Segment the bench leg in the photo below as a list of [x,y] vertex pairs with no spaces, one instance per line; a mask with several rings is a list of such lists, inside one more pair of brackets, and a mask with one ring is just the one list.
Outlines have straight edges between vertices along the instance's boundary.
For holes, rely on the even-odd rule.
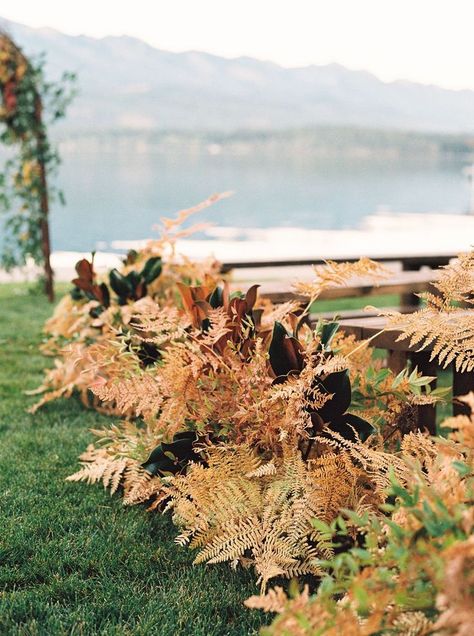
[[[400,296],[400,307],[403,313],[403,308],[417,308],[420,304],[420,298],[416,294],[412,293],[402,293]],[[416,266],[411,266],[403,263],[402,267],[403,271],[419,271],[420,267],[415,265]]]
[[[435,361],[430,361],[430,353],[422,351],[410,354],[413,367],[418,367],[418,371],[422,373],[425,376],[430,376],[437,377],[437,365]],[[421,427],[426,428],[431,435],[436,435],[436,405],[423,405],[418,407],[418,413],[419,423]],[[436,378],[431,384],[432,389],[436,387]]]
[[[471,391],[474,391],[474,372],[466,372],[462,373],[457,371],[453,368],[453,396],[454,398],[465,395]],[[470,414],[470,408],[464,403],[453,400],[453,415]]]

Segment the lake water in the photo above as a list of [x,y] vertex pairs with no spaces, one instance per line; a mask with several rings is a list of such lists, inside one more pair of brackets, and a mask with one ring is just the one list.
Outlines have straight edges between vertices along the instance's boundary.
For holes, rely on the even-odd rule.
[[62,150],[63,162],[58,181],[66,196],[66,207],[55,205],[52,214],[52,240],[54,250],[78,250],[107,249],[112,241],[147,238],[153,235],[152,226],[159,222],[160,216],[169,216],[179,209],[191,206],[217,191],[234,190],[236,195],[199,214],[199,218],[221,226],[252,227],[284,226],[329,229],[354,228],[360,226],[365,216],[384,206],[394,211],[459,213],[466,211],[469,201],[469,188],[460,164],[405,164],[398,162],[296,160],[282,157],[256,159],[251,157],[163,155],[148,148],[141,151],[124,145],[87,148],[65,146]]

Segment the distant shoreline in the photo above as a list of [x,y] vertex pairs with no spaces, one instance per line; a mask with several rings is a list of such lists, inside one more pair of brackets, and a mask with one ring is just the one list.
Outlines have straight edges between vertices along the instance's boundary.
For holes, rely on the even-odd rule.
[[337,159],[354,160],[420,161],[424,162],[443,161],[474,162],[474,134],[453,134],[425,133],[393,129],[365,128],[350,126],[320,126],[280,130],[237,130],[228,132],[216,130],[105,129],[89,130],[76,130],[60,129],[55,136],[62,152],[110,149],[127,146],[134,152],[158,152],[164,154],[178,154],[203,156],[258,157],[275,160]]

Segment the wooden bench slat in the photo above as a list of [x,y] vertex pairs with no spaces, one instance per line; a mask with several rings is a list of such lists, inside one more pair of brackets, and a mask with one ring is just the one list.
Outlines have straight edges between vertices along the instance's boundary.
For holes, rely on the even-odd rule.
[[[315,258],[268,260],[241,260],[222,263],[221,270],[223,273],[232,271],[234,269],[247,269],[273,267],[298,266],[307,266],[324,264],[328,258],[335,262],[352,262],[357,261],[359,257],[354,256],[340,257],[332,257],[329,255],[325,258]],[[402,263],[404,269],[419,269],[424,266],[434,268],[446,265],[457,256],[454,254],[431,254],[411,255],[385,255],[381,256],[376,254],[368,255],[371,259],[380,262],[398,262]]]
[[[380,316],[356,319],[340,320],[340,327],[344,332],[350,335],[354,335],[358,340],[365,340],[377,336],[371,341],[372,346],[393,351],[415,352],[419,349],[419,345],[410,348],[408,340],[399,341],[397,340],[401,333],[401,329],[395,329],[384,332],[376,336],[376,334],[385,328],[387,324],[387,319]],[[430,351],[430,347],[427,347],[426,351]]]
[[[322,292],[319,298],[324,299],[334,299],[354,297],[366,297],[380,295],[411,293],[418,293],[429,290],[439,274],[432,270],[420,271],[402,271],[376,284],[366,279],[353,279],[348,285],[329,287]],[[290,282],[266,282],[259,289],[260,296],[268,299],[277,304],[293,300],[304,302],[308,298],[294,293]]]
[[[378,315],[378,311],[369,311],[365,309],[350,309],[346,310],[339,310],[320,312],[314,312],[309,315],[309,322],[313,324],[320,320],[332,321],[335,317],[340,322],[344,320],[351,320],[351,322],[355,320],[362,319],[370,317],[374,317]],[[390,311],[404,313],[412,313],[420,307],[416,306],[411,306],[403,307],[398,306],[394,307],[384,307],[384,311]]]

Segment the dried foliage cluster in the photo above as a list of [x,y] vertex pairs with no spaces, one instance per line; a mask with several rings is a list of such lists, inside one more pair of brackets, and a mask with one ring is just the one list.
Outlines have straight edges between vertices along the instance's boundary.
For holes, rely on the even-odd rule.
[[[395,376],[371,355],[370,347],[340,333],[337,322],[309,324],[308,311],[328,284],[343,284],[353,276],[380,276],[379,266],[365,259],[351,265],[330,263],[324,268],[316,268],[314,282],[298,286],[298,294],[307,297],[306,309],[292,302],[278,308],[259,300],[257,287],[231,294],[228,283],[219,283],[214,269],[186,275],[168,261],[169,282],[153,295],[144,270],[156,266],[154,247],[126,265],[121,278],[132,275],[130,287],[118,286],[116,273],[109,280],[118,298],[107,307],[107,285],[88,279],[94,300],[82,299],[74,317],[75,300],[67,300],[48,327],[57,329],[48,350],[57,351],[64,336],[78,346],[76,367],[83,371],[63,394],[78,388],[92,392],[98,408],[123,415],[125,421],[95,432],[98,440],[81,455],[81,468],[70,481],[101,482],[113,492],[121,490],[126,504],[146,503],[149,509],[170,512],[179,532],[177,542],[195,549],[195,563],[229,562],[234,566],[254,567],[263,594],[272,578],[309,576],[322,581],[315,598],[306,591],[289,601],[280,588],[248,601],[251,606],[282,612],[269,633],[282,634],[352,633],[357,634],[398,633],[427,634],[443,621],[451,630],[456,612],[469,601],[458,582],[457,593],[446,578],[457,545],[457,576],[469,584],[462,572],[471,557],[473,422],[468,416],[445,423],[454,430],[449,439],[430,440],[416,418],[417,405],[440,400],[443,392],[430,390],[430,380],[412,369]],[[419,312],[457,313],[457,304],[471,299],[473,257],[462,257],[440,278],[440,297]],[[474,347],[472,336],[456,339],[453,356],[467,357]],[[443,339],[446,331],[433,326],[432,337]],[[87,285],[76,278],[76,287],[83,291]],[[163,251],[158,256],[165,272]],[[435,353],[443,358],[443,346]]]
[[[352,634],[359,636],[398,634],[405,636],[467,636],[474,633],[474,392],[460,399],[471,408],[471,416],[463,415],[446,419],[441,429],[449,430],[447,437],[428,438],[411,432],[401,440],[401,454],[409,471],[405,483],[392,472],[387,502],[380,508],[385,516],[361,515],[352,509],[342,510],[338,521],[326,525],[316,518],[313,523],[336,550],[354,526],[358,529],[358,540],[354,546],[330,559],[317,562],[323,571],[317,591],[312,596],[307,585],[300,592],[295,585],[289,595],[280,587],[272,588],[266,595],[252,597],[246,601],[248,606],[279,614],[272,625],[262,632],[274,636],[292,635],[299,636]],[[403,329],[402,337],[423,348],[431,346],[434,358],[446,366],[451,363],[459,370],[472,372],[474,349],[472,302],[474,295],[474,253],[463,254],[443,272],[437,285],[437,295],[425,294],[426,306],[415,314],[408,316],[389,314],[390,324]]]
[[[384,505],[385,518],[344,512],[338,523],[325,527],[319,521],[314,525],[333,543],[336,529],[342,537],[346,535],[348,522],[358,527],[361,535],[358,545],[330,560],[318,563],[324,572],[316,594],[311,597],[307,587],[289,598],[281,587],[276,587],[263,596],[252,597],[245,602],[250,607],[278,613],[277,620],[263,633],[274,636],[301,636],[350,634],[356,636],[371,636],[377,634],[397,634],[405,636],[468,636],[474,632],[474,443],[474,415],[453,417],[444,423],[452,431],[447,439],[439,438],[432,440],[414,433],[405,437],[402,446],[403,454],[412,459],[406,463],[412,471],[404,486],[393,475],[390,493],[395,503]],[[465,398],[474,410],[474,393]]]
[[446,367],[453,362],[459,371],[469,372],[474,370],[474,314],[472,310],[474,303],[474,252],[459,255],[457,261],[445,268],[434,287],[437,293],[426,293],[419,295],[426,301],[426,305],[419,311],[409,315],[388,314],[391,326],[403,328],[403,339],[410,339],[410,344],[424,348],[432,346],[431,360],[436,358]]
[[[151,241],[140,251],[130,251],[120,271],[113,269],[102,281],[94,270],[94,259],[79,261],[76,266],[77,276],[72,282],[75,287],[58,304],[52,316],[46,323],[44,329],[47,338],[41,347],[44,354],[55,358],[54,368],[46,372],[43,384],[31,393],[43,396],[31,409],[33,413],[46,403],[62,397],[69,397],[77,391],[83,404],[114,413],[114,405],[103,406],[88,390],[95,379],[94,371],[90,367],[88,353],[92,345],[114,340],[117,335],[130,335],[130,322],[135,313],[147,307],[152,311],[159,307],[174,307],[179,300],[178,283],[194,284],[204,280],[209,286],[216,283],[220,265],[214,260],[195,262],[176,254],[176,241],[199,228],[197,225],[182,230],[182,225],[191,215],[225,197],[225,193],[212,196],[195,207],[180,211],[175,219],[162,218],[161,238]],[[146,362],[148,345],[144,344],[139,354]]]

